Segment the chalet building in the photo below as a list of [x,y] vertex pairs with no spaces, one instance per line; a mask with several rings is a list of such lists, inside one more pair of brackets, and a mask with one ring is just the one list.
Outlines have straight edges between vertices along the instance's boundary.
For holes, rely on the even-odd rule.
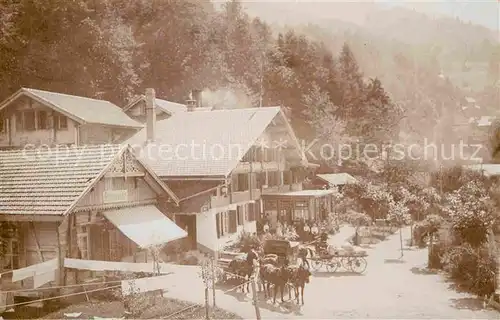
[[[129,146],[103,145],[95,146],[67,148],[0,151],[0,221],[4,232],[9,230],[6,254],[1,259],[1,291],[78,283],[86,279],[88,272],[65,268],[67,258],[87,260],[118,261],[134,257],[150,245],[160,244],[186,236],[186,232],[174,224],[168,217],[177,205],[179,200],[145,163],[135,157]],[[38,295],[41,291],[26,291],[18,295]]]
[[[146,127],[126,142],[134,148],[138,154],[169,186],[180,199],[179,211],[174,215],[176,223],[187,229],[193,248],[212,252],[220,249],[235,240],[241,231],[257,232],[256,220],[260,218],[268,204],[274,202],[281,208],[277,197],[302,190],[302,182],[314,166],[308,162],[288,121],[279,107],[214,110],[199,109],[200,104],[194,103],[184,112],[178,112],[163,120],[156,121],[156,106],[154,92],[150,90],[145,97]],[[290,211],[289,219],[294,218],[293,201],[287,198],[286,201]],[[274,221],[278,219],[276,210]]]
[[33,89],[27,88],[22,88],[0,104],[0,148],[5,149],[19,148],[28,145],[78,145],[114,143],[123,141],[142,128],[142,124],[128,117],[121,108],[107,101],[93,99]]

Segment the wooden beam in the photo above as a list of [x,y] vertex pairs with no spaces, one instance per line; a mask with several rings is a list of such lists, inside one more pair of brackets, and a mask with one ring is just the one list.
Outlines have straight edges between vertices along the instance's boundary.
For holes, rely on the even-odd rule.
[[44,262],[45,261],[43,256],[40,244],[37,236],[36,233],[35,227],[33,222],[30,222],[29,225],[30,228],[35,241],[37,252],[39,256],[40,260],[40,262]]
[[120,172],[109,172],[105,174],[106,179],[107,178],[111,178],[120,177],[125,178],[140,177],[144,177],[145,175],[145,173],[141,172],[124,172],[126,173]]
[[38,215],[34,215],[14,214],[0,214],[0,221],[10,221],[14,222],[18,221],[22,221],[27,222],[25,221],[44,222],[58,222],[63,220],[63,216],[55,215],[42,214]]

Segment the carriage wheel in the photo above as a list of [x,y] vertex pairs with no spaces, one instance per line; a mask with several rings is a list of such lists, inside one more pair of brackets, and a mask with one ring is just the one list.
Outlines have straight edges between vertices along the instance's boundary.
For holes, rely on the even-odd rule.
[[340,260],[340,265],[341,265],[343,269],[347,270],[351,270],[350,265],[350,257],[341,257],[339,258]]
[[333,258],[326,264],[327,271],[332,273],[334,272],[340,267],[341,263],[337,258]]
[[350,259],[349,263],[350,269],[353,272],[362,274],[366,269],[367,265],[367,261],[362,257],[354,257]]
[[311,261],[311,264],[314,270],[316,271],[320,269],[322,267],[323,263],[322,261],[318,259],[315,259]]

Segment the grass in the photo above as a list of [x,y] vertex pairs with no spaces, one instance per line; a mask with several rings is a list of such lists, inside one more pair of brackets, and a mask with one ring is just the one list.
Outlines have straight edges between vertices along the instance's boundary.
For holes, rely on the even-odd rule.
[[[84,302],[67,306],[60,309],[44,315],[38,318],[33,312],[29,312],[28,308],[22,308],[16,312],[15,319],[71,319],[64,314],[73,313],[81,313],[81,315],[73,319],[94,319],[94,317],[107,318],[122,318],[126,314],[122,301],[93,301],[91,302]],[[150,306],[149,306],[135,318],[140,319],[154,319],[165,318],[170,315],[185,309],[194,304],[174,299],[158,297],[148,297],[153,300]],[[196,306],[171,317],[168,319],[205,319],[205,308],[201,304]],[[219,308],[210,308],[210,319],[243,319],[234,314]]]

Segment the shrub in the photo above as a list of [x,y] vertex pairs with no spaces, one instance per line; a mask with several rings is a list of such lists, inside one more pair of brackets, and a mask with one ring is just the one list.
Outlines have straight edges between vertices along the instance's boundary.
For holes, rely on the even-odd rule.
[[257,235],[252,234],[248,232],[242,232],[239,236],[237,241],[235,244],[238,249],[243,252],[246,252],[252,248],[259,250],[261,249],[262,243],[260,239]]
[[495,257],[491,256],[487,249],[475,249],[468,244],[462,246],[454,247],[447,251],[444,255],[442,261],[446,271],[450,274],[451,278],[463,285],[465,289],[479,296],[490,295],[495,292],[495,283],[497,275],[497,263]]
[[184,257],[181,259],[180,264],[185,265],[198,265],[199,263],[199,257],[195,254],[191,252],[187,252]]

